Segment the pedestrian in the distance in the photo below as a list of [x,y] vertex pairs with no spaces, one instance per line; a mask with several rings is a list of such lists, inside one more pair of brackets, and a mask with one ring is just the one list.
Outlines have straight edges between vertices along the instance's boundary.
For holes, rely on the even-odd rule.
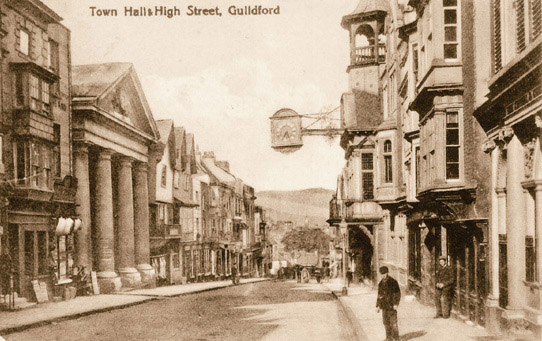
[[400,300],[401,294],[399,286],[396,280],[388,275],[388,268],[385,266],[381,266],[379,271],[382,276],[382,278],[378,286],[378,296],[376,304],[377,312],[382,311],[383,322],[386,332],[386,340],[399,340],[399,335],[397,317],[397,310]]
[[452,268],[447,265],[447,258],[442,255],[439,259],[439,264],[438,268],[436,272],[436,287],[435,296],[436,314],[434,318],[449,318],[451,309],[451,302],[454,286],[454,273]]

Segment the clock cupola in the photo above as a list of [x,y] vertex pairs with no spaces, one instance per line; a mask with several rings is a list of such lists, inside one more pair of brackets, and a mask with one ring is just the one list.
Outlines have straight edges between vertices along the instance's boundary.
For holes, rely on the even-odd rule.
[[350,63],[347,69],[350,92],[344,93],[341,99],[341,115],[343,127],[350,130],[365,130],[377,127],[382,120],[382,115],[380,101],[380,79],[381,65],[385,63],[386,49],[384,31],[385,20],[389,10],[389,6],[386,0],[361,0],[353,12],[343,17],[340,25],[349,32],[350,40]]

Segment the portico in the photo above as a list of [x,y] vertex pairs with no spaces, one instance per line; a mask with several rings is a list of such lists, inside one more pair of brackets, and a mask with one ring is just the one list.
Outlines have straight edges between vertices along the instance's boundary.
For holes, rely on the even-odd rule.
[[136,288],[145,285],[152,285],[155,279],[154,270],[150,265],[149,248],[149,231],[148,158],[150,146],[158,140],[158,132],[132,65],[124,63],[74,66],[73,75],[74,90],[73,105],[74,172],[82,178],[77,194],[77,212],[85,223],[76,236],[77,264],[96,271],[101,293],[115,292],[124,287]]

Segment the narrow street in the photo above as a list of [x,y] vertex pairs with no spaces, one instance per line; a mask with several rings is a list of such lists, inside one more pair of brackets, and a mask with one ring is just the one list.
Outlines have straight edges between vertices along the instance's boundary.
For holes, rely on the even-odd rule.
[[316,283],[300,284],[291,282],[266,282],[243,285],[173,298],[167,298],[123,309],[98,314],[41,327],[5,336],[6,340],[247,340],[353,340],[352,333],[336,299],[322,286]]

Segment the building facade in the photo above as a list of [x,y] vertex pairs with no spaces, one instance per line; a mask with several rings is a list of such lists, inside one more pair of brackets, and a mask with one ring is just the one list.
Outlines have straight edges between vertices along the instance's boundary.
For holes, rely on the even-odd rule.
[[0,136],[0,177],[2,181],[0,211],[0,251],[9,250],[14,276],[14,291],[21,297],[33,299],[32,279],[47,283],[51,295],[53,286],[64,278],[74,262],[75,255],[73,250],[74,238],[73,231],[55,235],[55,228],[60,218],[78,219],[79,215],[75,208],[75,196],[77,181],[73,167],[71,132],[71,84],[70,31],[61,24],[62,18],[39,1],[30,1],[2,2],[0,6],[1,19],[0,36],[2,49],[0,67],[0,102],[2,113]]
[[[489,268],[488,327],[497,332],[505,332],[517,337],[529,333],[542,336],[542,304],[540,288],[542,281],[542,164],[540,139],[541,135],[542,91],[541,61],[542,45],[542,2],[537,0],[529,1],[518,0],[513,2],[493,0],[471,3],[475,16],[468,18],[471,30],[466,32],[475,46],[470,55],[472,67],[477,72],[469,78],[473,86],[471,97],[473,114],[488,137],[483,143],[483,149],[491,161],[487,163],[491,174],[489,196],[491,207],[489,215]],[[473,32],[482,27],[491,27],[491,31]]]

